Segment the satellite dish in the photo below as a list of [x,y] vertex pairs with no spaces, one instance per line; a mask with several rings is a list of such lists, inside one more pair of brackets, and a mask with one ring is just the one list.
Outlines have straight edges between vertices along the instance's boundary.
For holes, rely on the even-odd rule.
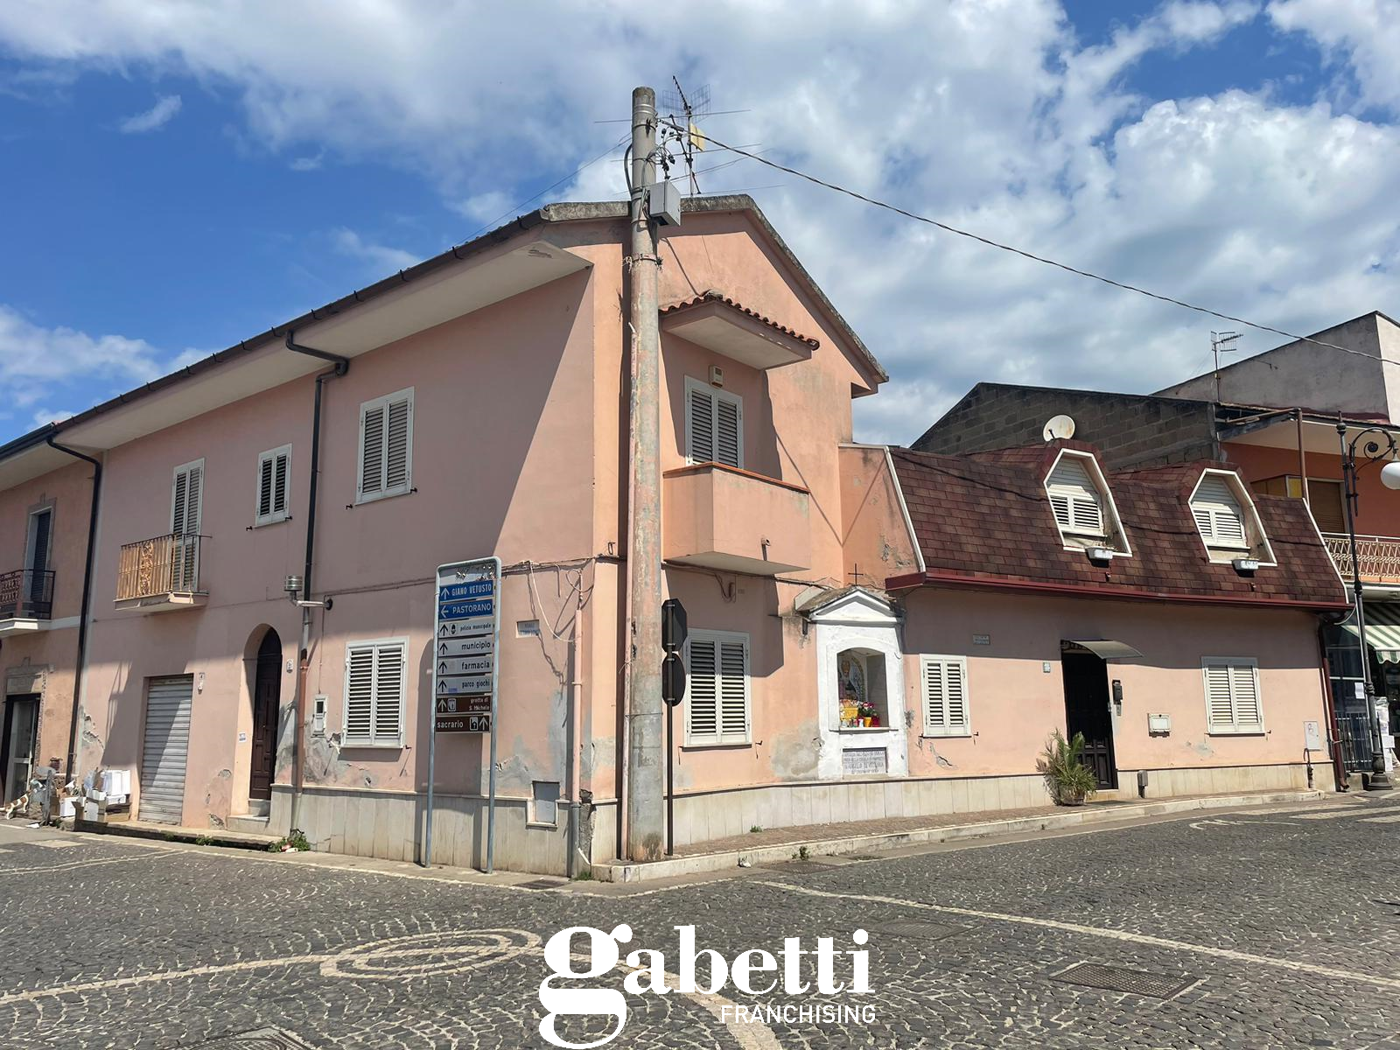
[[1043,439],[1047,442],[1058,439],[1067,439],[1073,437],[1076,429],[1075,421],[1069,416],[1061,414],[1053,417],[1047,422],[1043,430]]

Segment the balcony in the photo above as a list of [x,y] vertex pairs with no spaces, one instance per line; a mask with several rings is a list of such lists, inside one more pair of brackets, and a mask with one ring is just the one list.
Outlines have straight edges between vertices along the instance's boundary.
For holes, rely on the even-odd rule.
[[[1392,536],[1357,535],[1356,540],[1358,565],[1363,583],[1393,586],[1400,586],[1400,537]],[[1324,542],[1339,572],[1345,580],[1352,581],[1353,573],[1349,536],[1342,534],[1323,533]]]
[[139,610],[145,612],[171,611],[202,606],[207,603],[207,592],[200,587],[200,557],[202,536],[174,534],[161,536],[123,545],[120,550],[115,608],[119,610]]
[[663,495],[664,520],[663,556],[667,561],[722,570],[772,576],[810,568],[812,559],[808,490],[795,485],[715,463],[704,463],[665,472]]
[[0,575],[0,637],[48,629],[52,614],[54,571],[16,570]]

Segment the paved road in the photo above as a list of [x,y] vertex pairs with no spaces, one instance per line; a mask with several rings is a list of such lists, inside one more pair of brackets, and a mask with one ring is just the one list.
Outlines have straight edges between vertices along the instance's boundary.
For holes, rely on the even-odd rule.
[[[831,936],[836,952],[856,951],[855,930],[869,931],[869,994],[746,994],[729,983],[718,995],[629,993],[623,1030],[609,1047],[1065,1047],[1328,1047],[1400,1050],[1400,881],[1396,871],[1400,800],[1375,798],[1197,816],[1130,827],[835,864],[809,862],[749,870],[742,877],[640,893],[508,888],[319,866],[238,852],[193,849],[0,826],[0,1047],[504,1047],[542,1046],[540,983],[549,973],[542,945],[564,926],[632,927],[630,948],[658,949],[672,974],[679,970],[676,925],[694,924],[700,946],[715,948],[730,962],[748,948],[781,953],[785,938],[800,937],[805,951]],[[617,1022],[604,1016],[560,1016],[557,1034],[576,1044],[603,1037]],[[795,957],[805,984],[819,977],[815,956]],[[575,985],[620,989],[623,970]],[[768,1007],[760,1022],[736,1017],[735,1007]],[[848,955],[833,965],[833,981],[852,979]],[[815,1020],[800,1011],[817,1005],[837,1012]],[[758,988],[775,975],[755,973]]]

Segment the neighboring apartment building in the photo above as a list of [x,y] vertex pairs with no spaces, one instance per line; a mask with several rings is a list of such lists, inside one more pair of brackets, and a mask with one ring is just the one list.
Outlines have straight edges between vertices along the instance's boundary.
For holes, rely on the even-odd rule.
[[47,444],[50,427],[0,447],[0,676],[3,692],[0,727],[0,802],[7,803],[25,794],[33,768],[50,765],[65,775],[71,768],[75,677],[80,645],[81,610],[93,489],[93,466]]
[[[1224,401],[1215,400],[1216,374],[1203,375],[1150,396],[984,383],[975,387],[914,443],[913,448],[937,453],[982,451],[1039,440],[1052,417],[1065,414],[1073,420],[1075,437],[1102,448],[1105,463],[1117,468],[1209,460],[1236,468],[1255,493],[1305,498],[1340,573],[1351,583],[1352,567],[1343,493],[1342,443],[1378,441],[1384,453],[1386,433],[1400,438],[1400,427],[1392,424],[1392,405],[1400,406],[1400,325],[1376,311],[1316,334],[1314,338],[1358,351],[1350,354],[1299,340],[1221,369],[1218,378]],[[1400,526],[1400,494],[1380,484],[1378,463],[1360,469],[1355,518],[1373,678],[1378,694],[1386,697],[1392,737],[1386,751],[1387,766],[1394,766],[1394,734],[1400,731]],[[1338,718],[1335,729],[1347,767],[1358,772],[1371,769],[1370,714],[1356,693],[1363,674],[1354,624],[1349,622],[1324,630]],[[1338,412],[1343,415],[1344,437],[1338,431]]]
[[[626,764],[627,327],[624,312],[625,204],[548,206],[502,229],[59,425],[62,440],[103,460],[104,480],[86,663],[81,768],[133,769],[135,818],[187,825],[304,830],[317,848],[408,860],[419,855],[427,774],[436,566],[491,554],[503,559],[497,864],[557,874],[618,853]],[[676,751],[678,841],[734,833],[752,826],[745,789],[814,778],[813,721],[792,714],[816,689],[816,667],[793,597],[843,581],[838,445],[851,439],[851,398],[874,392],[887,376],[746,196],[695,201],[662,241],[664,586],[688,608],[690,688]],[[434,858],[445,863],[481,863],[488,745],[479,734],[438,737]],[[307,634],[283,581],[311,570],[313,601]]]
[[[972,809],[1044,804],[1036,763],[1052,731],[1082,735],[1101,790],[1127,797],[1309,787],[1326,754],[1306,754],[1307,724],[1324,725],[1327,705],[1315,616],[1347,609],[1344,587],[1300,502],[1252,495],[1238,475],[1209,461],[1132,471],[1105,471],[1093,446],[1070,440],[955,456],[854,447],[845,450],[849,558],[862,572],[882,576],[889,596],[867,595],[868,605],[890,622],[886,645],[855,637],[837,659],[863,660],[864,680],[883,706],[901,697],[893,682],[908,682],[909,708],[880,723],[899,727],[910,776],[934,778],[933,799],[970,797]],[[846,748],[865,749],[868,729],[841,730]],[[870,660],[886,653],[878,685]]]

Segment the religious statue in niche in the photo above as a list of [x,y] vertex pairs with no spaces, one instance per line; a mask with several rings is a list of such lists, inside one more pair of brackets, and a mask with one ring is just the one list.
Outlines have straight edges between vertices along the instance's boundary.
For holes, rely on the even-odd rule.
[[861,654],[851,651],[839,653],[837,662],[838,686],[838,696],[840,704],[840,728],[857,728],[879,726],[878,710],[868,696],[865,661]]

